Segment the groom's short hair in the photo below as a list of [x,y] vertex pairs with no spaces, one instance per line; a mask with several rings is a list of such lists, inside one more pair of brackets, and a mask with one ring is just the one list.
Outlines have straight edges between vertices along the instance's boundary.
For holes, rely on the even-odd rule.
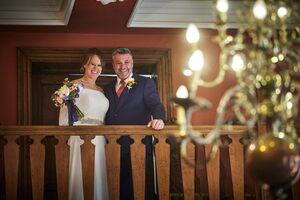
[[132,55],[131,51],[127,48],[120,48],[116,49],[114,52],[113,50],[112,56],[113,56],[117,54],[130,54],[132,57]]

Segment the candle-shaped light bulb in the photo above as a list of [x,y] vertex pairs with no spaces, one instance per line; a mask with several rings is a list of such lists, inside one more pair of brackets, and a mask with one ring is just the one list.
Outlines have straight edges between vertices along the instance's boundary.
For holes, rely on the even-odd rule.
[[189,94],[187,88],[183,85],[182,85],[177,89],[176,96],[178,98],[188,98]]
[[287,14],[288,13],[287,9],[283,6],[282,5],[279,9],[278,7],[277,13],[280,18],[284,18]]
[[192,55],[189,60],[189,68],[194,71],[201,71],[201,70],[203,67],[204,63],[204,59],[203,54],[201,50],[197,49]]
[[223,13],[227,12],[229,7],[228,2],[227,0],[217,0],[216,7],[216,8],[219,12]]
[[242,55],[237,54],[233,56],[232,60],[232,64],[231,66],[233,70],[237,72],[242,70],[244,66],[244,62],[241,56]]
[[186,40],[190,43],[197,43],[199,41],[200,35],[197,27],[195,26],[197,25],[191,24],[190,24],[187,29],[186,36]]
[[182,72],[184,75],[185,76],[190,77],[188,76],[192,76],[193,72],[191,69],[187,68],[185,68]]
[[265,0],[257,0],[254,5],[253,9],[253,13],[256,18],[260,20],[262,20],[266,17],[267,13],[267,10],[266,5],[264,1]]

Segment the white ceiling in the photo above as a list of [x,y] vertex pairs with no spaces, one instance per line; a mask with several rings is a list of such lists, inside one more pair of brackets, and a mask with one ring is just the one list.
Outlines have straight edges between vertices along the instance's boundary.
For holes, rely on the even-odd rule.
[[[212,2],[212,0],[137,0],[135,7],[127,24],[127,27],[137,27],[160,28],[183,28],[187,27],[189,23],[194,23],[200,28],[213,28],[215,19]],[[0,0],[0,25],[67,25],[74,5],[75,0]],[[243,7],[242,0],[234,0],[229,1],[230,7],[228,15],[229,28],[233,28],[237,27],[236,15],[235,12]],[[300,1],[295,1],[299,8]],[[117,2],[117,0],[109,0],[113,2]],[[132,0],[124,0],[128,2]]]
[[[212,9],[212,0],[205,1],[203,0],[138,0],[127,25],[129,27],[140,27],[163,28],[185,28],[191,22],[195,23],[198,27],[205,28],[212,28],[214,19],[215,19]],[[5,25],[67,25],[72,11],[75,0],[0,0],[0,24]],[[235,7],[242,2],[234,1],[236,2],[229,2]],[[232,13],[228,19],[232,19]]]
[[[213,0],[137,0],[135,8],[128,22],[127,27],[140,27],[163,28],[186,28],[190,23],[194,23],[197,27],[202,28],[214,28],[215,16],[213,8]],[[229,0],[228,20],[228,24],[227,24],[229,28],[237,28],[238,24],[236,16],[236,11],[245,8],[243,0]],[[300,2],[297,0],[293,1],[298,7],[300,10]]]
[[72,11],[75,0],[0,0],[0,24],[3,25],[67,25]]

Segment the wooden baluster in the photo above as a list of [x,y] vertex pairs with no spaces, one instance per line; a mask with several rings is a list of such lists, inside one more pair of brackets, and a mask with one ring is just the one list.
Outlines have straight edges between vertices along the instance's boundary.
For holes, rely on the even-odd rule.
[[56,169],[55,150],[55,145],[59,144],[58,143],[58,140],[53,136],[45,136],[42,140],[41,142],[44,146],[45,155],[44,168],[44,200],[49,200],[58,199],[57,188],[57,176]]
[[[213,159],[208,162],[207,163],[207,171],[208,185],[209,195],[209,199],[215,200],[219,200],[220,198],[220,180],[219,182],[220,174],[220,155],[219,151],[218,151]],[[205,149],[206,156],[208,156],[209,152],[211,148],[211,145],[207,145],[206,144]]]
[[5,177],[4,162],[5,164],[4,159],[4,144],[5,146],[7,142],[1,134],[0,137],[0,199],[5,199],[6,196],[5,191]]
[[136,200],[140,200],[145,198],[145,170],[146,164],[145,145],[141,142],[144,137],[143,135],[133,135],[131,136],[134,141],[135,142],[131,145],[131,149],[132,169],[133,182],[134,190],[134,199]]
[[68,187],[69,167],[69,159],[70,149],[67,143],[69,136],[56,136],[56,137],[59,141],[57,145],[55,147],[56,169],[57,177],[57,185],[58,199],[60,200],[64,200],[68,199]]
[[106,137],[108,141],[108,145],[107,143],[105,149],[106,153],[107,173],[108,183],[109,195],[109,199],[113,200],[118,199],[119,199],[120,189],[120,145],[116,142],[119,137],[118,135],[107,135]]
[[89,200],[93,200],[94,196],[94,168],[95,164],[94,160],[95,156],[95,147],[91,142],[91,140],[95,137],[93,136],[84,136],[80,137],[84,140],[84,144],[81,147],[82,167],[83,184],[84,194],[84,199]]
[[7,143],[4,147],[5,173],[6,198],[7,199],[12,200],[16,200],[17,198],[17,194],[18,174],[19,154],[19,147],[16,143],[16,138],[17,140],[18,136],[5,136],[6,141],[7,139]]
[[18,185],[17,198],[28,199],[32,199],[32,186],[30,162],[30,146],[33,142],[33,140],[27,135],[23,136],[20,136],[16,141],[19,146],[19,156],[18,177]]
[[44,172],[45,154],[45,150],[44,146],[41,142],[43,136],[32,136],[33,141],[34,141],[32,145],[30,147],[30,156],[31,174],[32,180],[33,196],[33,200],[36,200],[43,199],[44,189]]
[[239,140],[240,138],[241,137],[237,136],[230,135],[231,140],[232,138],[232,142],[229,146],[229,155],[231,171],[232,178],[233,190],[234,199],[238,200],[239,199],[244,199],[244,149],[243,145],[242,145]]
[[294,200],[299,199],[300,199],[300,180],[298,180],[292,187],[292,192],[293,198]]
[[[182,174],[183,180],[184,194],[184,198],[185,200],[189,200],[194,199],[195,191],[195,170],[194,166],[189,165],[186,160],[184,160],[185,158],[181,158]],[[195,162],[195,147],[193,143],[189,142],[186,147],[187,149],[186,148],[187,155],[186,153],[186,159],[191,160],[189,161]]]
[[159,198],[160,199],[164,200],[165,199],[169,199],[170,185],[169,186],[170,180],[170,148],[169,144],[166,143],[166,137],[161,135],[155,135],[155,136],[159,141],[155,146],[156,161],[157,171]]

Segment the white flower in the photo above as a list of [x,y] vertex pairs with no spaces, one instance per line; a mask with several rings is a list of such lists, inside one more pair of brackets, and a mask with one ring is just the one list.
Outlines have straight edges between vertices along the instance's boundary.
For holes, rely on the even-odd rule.
[[65,85],[63,85],[57,92],[57,93],[60,97],[67,96],[69,95],[70,91],[69,87],[68,87]]
[[126,85],[127,83],[127,87],[129,90],[136,84],[137,84],[135,81],[135,79],[131,77],[131,78],[128,79]]

